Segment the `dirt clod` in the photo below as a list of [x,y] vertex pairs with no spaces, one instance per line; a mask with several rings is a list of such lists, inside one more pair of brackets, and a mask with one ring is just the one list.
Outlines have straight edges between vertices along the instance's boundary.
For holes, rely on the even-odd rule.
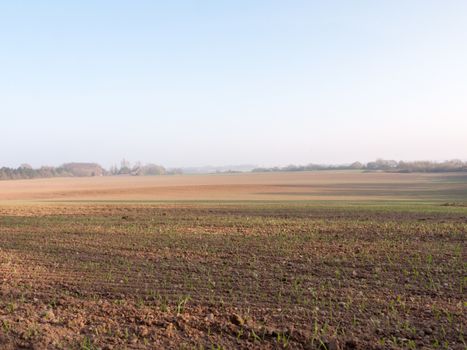
[[243,318],[237,314],[232,314],[230,318],[230,321],[234,324],[238,326],[241,326],[245,324],[245,322]]

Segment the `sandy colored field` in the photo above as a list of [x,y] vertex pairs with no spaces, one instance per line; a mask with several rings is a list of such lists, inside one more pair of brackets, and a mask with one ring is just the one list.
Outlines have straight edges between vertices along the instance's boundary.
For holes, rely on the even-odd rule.
[[105,177],[83,178],[59,178],[28,180],[0,181],[0,201],[19,200],[23,201],[34,200],[208,200],[334,200],[400,199],[445,200],[463,201],[467,199],[467,173],[447,174],[408,174],[341,172],[330,172],[264,173],[217,175],[194,175],[147,177]]

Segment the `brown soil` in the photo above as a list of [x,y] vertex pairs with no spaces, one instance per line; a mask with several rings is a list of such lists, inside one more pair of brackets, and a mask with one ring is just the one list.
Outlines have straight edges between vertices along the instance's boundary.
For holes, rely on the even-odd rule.
[[434,348],[465,349],[464,335],[467,325],[465,313],[467,213],[464,208],[438,205],[411,207],[323,205],[282,203],[268,204],[99,204],[0,206],[0,349],[90,349],[217,348],[368,349]]
[[413,174],[367,173],[339,171],[325,171],[321,172],[263,173],[220,175],[198,175],[139,177],[52,178],[48,179],[0,181],[0,201],[17,200],[186,200],[271,200],[346,199],[350,200],[383,199],[446,199],[467,201],[467,183],[465,174]]

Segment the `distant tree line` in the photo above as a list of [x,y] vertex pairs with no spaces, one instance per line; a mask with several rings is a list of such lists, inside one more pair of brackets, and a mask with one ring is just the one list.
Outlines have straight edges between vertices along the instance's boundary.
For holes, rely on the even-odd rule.
[[21,179],[45,178],[50,177],[61,177],[72,176],[62,168],[58,168],[45,166],[35,169],[28,165],[22,165],[17,168],[12,168],[4,167],[0,168],[0,180]]
[[110,168],[109,174],[114,176],[119,175],[146,176],[169,175],[179,174],[183,173],[181,169],[167,169],[160,165],[149,163],[144,165],[140,162],[136,162],[133,166],[128,160],[123,159],[120,164],[120,166],[114,165]]
[[23,164],[17,168],[12,168],[4,167],[0,168],[0,180],[21,179],[47,178],[52,177],[74,177],[97,176],[102,176],[106,174],[106,171],[99,165],[95,163],[67,163],[57,167],[45,166],[35,169],[28,164]]
[[127,160],[122,160],[120,167],[112,166],[110,170],[106,170],[97,163],[67,163],[58,167],[44,166],[35,169],[28,164],[22,164],[19,168],[0,167],[0,180],[28,179],[58,177],[81,177],[104,176],[129,175],[134,176],[145,176],[168,175],[179,174],[183,171],[179,169],[172,169],[168,170],[161,165],[151,164],[147,164],[143,165],[138,162],[132,165]]
[[[167,169],[161,165],[153,164],[141,164],[139,161],[132,165],[128,160],[122,160],[119,166],[114,165],[108,171],[96,163],[67,163],[57,167],[45,166],[35,169],[27,164],[22,164],[19,168],[0,167],[0,180],[45,178],[54,177],[80,177],[103,176],[151,176],[183,174],[183,169]],[[366,163],[355,162],[351,164],[343,165],[321,165],[317,164],[301,165],[291,165],[283,167],[259,168],[252,169],[252,172],[290,172],[309,171],[332,170],[350,170],[373,171],[396,172],[402,173],[421,172],[431,173],[436,172],[459,172],[463,171],[467,172],[467,163],[460,160],[452,160],[440,162],[424,161],[414,161],[410,162],[378,159],[378,160]],[[224,171],[227,173],[235,173],[240,171]]]
[[321,165],[317,164],[299,165],[290,165],[283,167],[259,168],[252,169],[252,172],[282,172],[332,170],[351,170],[374,171],[397,172],[401,173],[422,172],[430,173],[435,172],[456,172],[467,171],[467,163],[460,160],[452,160],[440,162],[426,161],[409,161],[411,162],[390,160],[378,159],[378,160],[366,163],[355,162],[351,164],[343,165]]

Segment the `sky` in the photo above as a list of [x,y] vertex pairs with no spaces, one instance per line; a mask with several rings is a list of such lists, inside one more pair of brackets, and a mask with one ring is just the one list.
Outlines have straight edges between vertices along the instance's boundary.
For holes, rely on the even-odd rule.
[[171,167],[211,165],[252,164],[264,166],[313,163],[334,164],[377,159],[422,160],[467,159],[467,0],[354,0],[302,0],[191,0],[155,1],[84,0],[66,1],[0,0],[0,166],[57,165],[72,161],[93,161],[108,167],[124,158],[132,161],[151,162]]

